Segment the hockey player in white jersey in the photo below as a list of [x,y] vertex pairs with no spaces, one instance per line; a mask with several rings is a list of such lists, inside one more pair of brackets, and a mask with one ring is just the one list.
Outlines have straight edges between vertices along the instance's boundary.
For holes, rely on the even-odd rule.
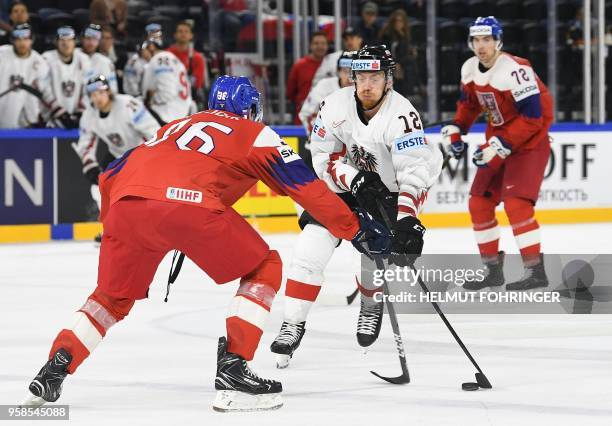
[[310,91],[298,115],[308,135],[312,129],[312,125],[318,113],[321,101],[333,92],[341,88],[352,85],[351,75],[351,63],[354,52],[342,52],[337,61],[337,75],[331,77],[327,77],[319,81]]
[[[407,265],[422,251],[425,229],[417,217],[429,190],[439,176],[442,165],[442,156],[438,148],[427,142],[419,114],[408,100],[392,89],[392,73],[395,63],[390,53],[384,45],[363,47],[353,58],[351,71],[355,86],[341,89],[333,93],[323,101],[311,135],[311,149],[313,166],[318,175],[351,206],[361,206],[383,223],[387,222],[379,207],[383,208],[394,228],[390,260],[397,265]],[[301,233],[295,248],[287,279],[284,319],[279,334],[271,346],[271,351],[277,354],[277,367],[285,368],[305,333],[305,320],[311,306],[316,299],[324,280],[323,272],[339,241],[306,212],[300,218]],[[367,347],[377,339],[382,321],[383,303],[377,303],[362,288],[361,307],[357,328],[357,339],[360,346]]]
[[[144,106],[141,101],[129,95],[119,94],[113,94],[107,79],[103,75],[98,75],[89,80],[86,87],[86,92],[91,100],[91,106],[85,110],[80,120],[80,131],[78,144],[73,145],[83,164],[83,172],[92,185],[92,198],[100,205],[100,198],[98,186],[98,178],[100,174],[111,162],[120,157],[127,151],[141,144],[152,137],[159,126],[157,122]],[[108,146],[108,155],[104,158],[99,159],[95,156],[99,140],[103,142]],[[94,239],[99,242],[100,234]]]
[[102,37],[102,29],[100,25],[94,24],[90,24],[85,28],[81,39],[82,47],[81,51],[88,56],[91,62],[92,75],[105,75],[113,93],[118,93],[118,85],[115,67],[112,61],[107,57],[98,52],[98,48]]
[[129,58],[124,68],[123,87],[124,92],[132,96],[141,98],[143,97],[142,88],[142,84],[145,67],[151,56],[148,50],[144,49],[142,45],[137,46],[138,51]]
[[32,49],[32,32],[28,23],[15,26],[11,33],[11,45],[0,46],[0,128],[16,128],[38,126],[40,119],[40,113],[48,111],[49,117],[66,125],[71,121],[65,109],[58,104],[52,91],[49,79],[49,68],[47,63],[40,54]]
[[50,80],[53,92],[58,104],[67,111],[71,119],[70,128],[78,128],[79,120],[86,106],[87,98],[85,92],[85,86],[88,80],[93,76],[89,57],[81,51],[76,50],[76,35],[74,29],[68,25],[57,28],[56,40],[57,48],[44,52],[43,56],[50,68]]
[[185,67],[175,55],[162,49],[162,42],[160,38],[154,37],[146,40],[143,47],[151,53],[151,58],[145,68],[142,86],[145,104],[158,121],[163,124],[188,115],[192,102],[190,85]]

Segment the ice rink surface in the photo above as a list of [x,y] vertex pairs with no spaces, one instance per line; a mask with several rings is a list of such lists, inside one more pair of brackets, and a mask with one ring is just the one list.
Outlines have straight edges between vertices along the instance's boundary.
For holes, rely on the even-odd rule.
[[[346,307],[337,303],[352,290],[351,266],[357,262],[349,244],[340,245],[327,272],[327,284],[307,323],[307,332],[288,370],[276,370],[269,346],[281,324],[283,301],[282,290],[276,300],[253,365],[258,374],[283,381],[285,405],[279,411],[223,415],[212,411],[217,338],[225,333],[224,322],[226,310],[237,284],[217,286],[190,262],[186,263],[166,305],[163,300],[170,259],[166,256],[152,285],[149,300],[138,302],[128,317],[112,329],[90,359],[64,382],[64,391],[58,403],[70,404],[71,425],[333,425],[612,425],[612,316],[530,315],[449,315],[449,318],[493,384],[494,389],[463,393],[460,383],[474,380],[474,370],[437,315],[401,315],[400,320],[412,382],[403,386],[389,385],[369,373],[370,369],[391,377],[401,373],[390,327],[386,316],[379,341],[364,356],[354,337],[359,303]],[[0,404],[17,404],[25,394],[29,382],[45,362],[51,342],[59,330],[70,323],[73,312],[81,306],[96,284],[98,250],[89,242],[54,242],[42,244],[0,245]],[[612,253],[612,224],[551,226],[542,227],[543,251],[551,253]],[[437,229],[427,231],[425,253],[470,253],[476,250],[470,229]],[[295,234],[266,236],[271,246],[279,250],[285,262],[289,261]],[[510,230],[503,227],[501,248],[511,253],[517,252]],[[42,424],[25,420],[15,424]]]

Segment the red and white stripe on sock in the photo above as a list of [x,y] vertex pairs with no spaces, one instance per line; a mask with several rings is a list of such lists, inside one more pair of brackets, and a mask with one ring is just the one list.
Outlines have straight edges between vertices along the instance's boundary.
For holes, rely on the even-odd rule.
[[93,351],[102,340],[109,329],[124,318],[129,312],[134,303],[132,299],[118,299],[106,295],[97,288],[81,308],[74,314],[73,321],[70,327],[62,330],[54,341],[49,355],[50,359],[58,349],[65,348],[72,356],[72,360],[67,371],[72,374],[78,367]]
[[541,249],[540,227],[535,217],[535,213],[532,201],[520,198],[510,198],[504,202],[504,207],[508,216],[516,242],[522,256],[524,264],[528,266],[539,262],[539,256]]
[[282,275],[282,263],[277,251],[271,250],[267,258],[259,265],[257,269],[243,278],[236,294],[231,303],[226,319],[226,323],[228,346],[228,351],[240,355],[247,361],[252,359],[257,348],[263,332],[264,325],[269,313],[276,294],[281,285]]
[[495,203],[488,198],[480,196],[471,196],[469,200],[469,209],[475,237],[481,256],[485,262],[489,260],[497,257],[499,248],[500,228],[495,216]]

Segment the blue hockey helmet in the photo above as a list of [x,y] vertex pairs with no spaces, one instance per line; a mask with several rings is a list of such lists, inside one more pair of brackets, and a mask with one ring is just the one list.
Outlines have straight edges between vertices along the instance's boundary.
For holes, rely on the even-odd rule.
[[475,36],[483,36],[490,35],[497,41],[496,46],[497,50],[501,49],[503,43],[502,39],[503,33],[502,27],[498,20],[493,16],[486,17],[479,17],[469,25],[468,47],[473,50],[472,38]]
[[259,92],[247,77],[243,76],[232,76],[224,75],[217,78],[211,90],[208,100],[208,108],[226,111],[236,114],[245,118],[249,118],[249,112],[254,121],[262,121],[262,111]]

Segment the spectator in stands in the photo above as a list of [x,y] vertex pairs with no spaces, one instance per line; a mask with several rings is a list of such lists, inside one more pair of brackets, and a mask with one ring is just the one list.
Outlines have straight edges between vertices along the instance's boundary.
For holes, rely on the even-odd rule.
[[311,89],[313,78],[323,59],[327,52],[328,46],[327,38],[325,33],[321,31],[312,34],[310,40],[310,54],[303,57],[293,64],[290,71],[287,82],[287,98],[293,103],[294,111],[294,124],[301,124],[298,115],[303,103]]
[[128,9],[126,0],[93,0],[90,5],[90,19],[92,23],[102,26],[111,25],[120,33],[124,34],[126,33],[127,25]]
[[403,9],[398,9],[391,13],[391,14],[379,33],[380,42],[386,45],[396,60],[396,66],[393,72],[394,86],[395,90],[412,101],[415,96],[421,94],[424,89],[418,71],[416,59],[417,51],[411,43],[411,38],[410,27],[407,14]]
[[347,27],[342,34],[343,50],[330,53],[325,56],[320,66],[317,70],[313,79],[312,86],[314,87],[321,79],[329,77],[337,75],[337,69],[338,61],[344,50],[345,51],[350,52],[359,50],[362,46],[363,39],[359,33],[352,27]]
[[4,32],[4,34],[0,34],[0,45],[9,43],[10,39],[9,35],[13,28],[17,25],[24,24],[28,23],[29,19],[29,13],[26,4],[21,1],[17,0],[17,1],[12,2],[8,10],[8,23],[0,19],[0,31]]
[[166,49],[172,53],[182,62],[186,69],[189,77],[192,90],[192,99],[194,99],[199,107],[203,105],[203,90],[206,85],[207,76],[206,65],[203,54],[194,49],[193,40],[193,25],[191,21],[184,20],[177,23],[176,29],[174,35],[175,43]]
[[379,44],[378,35],[380,29],[380,25],[377,21],[378,13],[378,5],[372,1],[368,1],[363,6],[361,12],[361,20],[356,26],[356,30],[361,36],[365,45]]

